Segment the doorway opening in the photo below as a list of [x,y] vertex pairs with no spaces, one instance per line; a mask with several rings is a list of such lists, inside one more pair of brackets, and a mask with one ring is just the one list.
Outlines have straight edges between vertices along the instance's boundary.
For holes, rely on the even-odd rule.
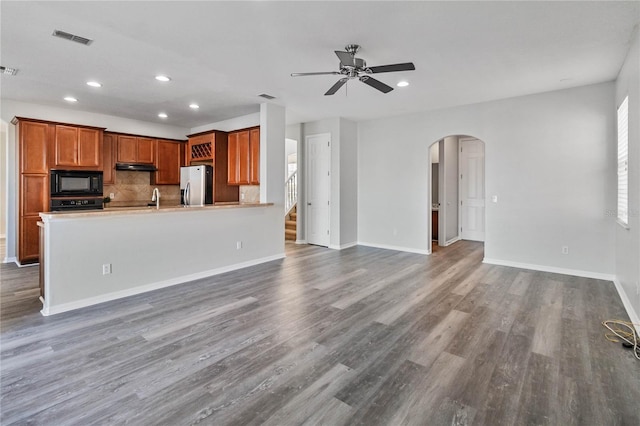
[[472,136],[462,135],[453,135],[442,138],[429,146],[429,174],[431,181],[429,198],[431,207],[431,213],[428,218],[432,253],[438,247],[446,247],[460,240],[485,241],[485,173],[484,142]]

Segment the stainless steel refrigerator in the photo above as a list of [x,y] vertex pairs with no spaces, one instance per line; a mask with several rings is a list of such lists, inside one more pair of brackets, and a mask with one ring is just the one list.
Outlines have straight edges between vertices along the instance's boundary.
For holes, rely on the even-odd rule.
[[196,166],[181,167],[180,178],[181,204],[187,207],[192,206],[203,206],[207,204],[213,204],[213,182],[214,176],[213,171],[213,167],[208,165],[200,165]]

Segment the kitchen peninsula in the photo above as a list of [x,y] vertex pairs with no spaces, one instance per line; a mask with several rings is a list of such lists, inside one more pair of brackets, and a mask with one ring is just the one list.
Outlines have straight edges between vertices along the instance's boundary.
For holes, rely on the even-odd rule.
[[185,208],[178,206],[106,209],[101,211],[62,213],[40,213],[42,243],[41,286],[43,308],[41,312],[45,316],[80,308],[202,278],[284,257],[282,238],[284,230],[282,208],[269,203],[255,204],[232,204]]

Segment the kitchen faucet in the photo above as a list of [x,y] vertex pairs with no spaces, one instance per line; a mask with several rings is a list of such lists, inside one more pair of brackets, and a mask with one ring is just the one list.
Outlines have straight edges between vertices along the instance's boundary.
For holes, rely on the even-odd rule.
[[159,209],[160,197],[160,193],[158,188],[157,187],[153,189],[151,201],[156,203],[156,209]]

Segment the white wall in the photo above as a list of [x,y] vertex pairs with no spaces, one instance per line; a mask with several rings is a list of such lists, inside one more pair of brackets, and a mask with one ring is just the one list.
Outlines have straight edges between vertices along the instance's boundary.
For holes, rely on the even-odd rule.
[[340,240],[339,238],[340,249],[357,243],[357,132],[357,123],[344,119],[340,119],[340,217]]
[[[43,313],[48,315],[189,281],[231,270],[284,257],[284,232],[279,230],[283,217],[281,206],[261,206],[257,207],[204,207],[177,211],[149,209],[130,213],[97,213],[85,216],[48,214],[44,217],[46,226],[45,249],[45,301]],[[111,264],[112,274],[102,275],[102,264]],[[93,241],[90,245],[67,244],[70,241]],[[242,241],[242,249],[237,249],[237,241]]]
[[[485,142],[486,196],[499,195],[499,204],[487,203],[485,257],[493,261],[574,272],[586,275],[611,277],[614,270],[614,233],[615,219],[606,215],[607,208],[615,203],[614,83],[594,85],[485,103],[359,123],[358,162],[358,236],[360,242],[426,253],[429,248],[427,220],[429,214],[427,153],[429,144],[448,135],[471,135]],[[561,255],[563,245],[570,246],[570,255]]]
[[260,126],[260,112],[217,122],[191,128],[189,134],[194,134],[212,130],[218,130],[228,132],[245,128]]
[[[640,280],[640,105],[640,32],[636,31],[634,40],[616,83],[615,108],[621,103],[625,96],[629,95],[629,229],[624,229],[616,224],[615,229],[615,242],[616,262],[615,266],[616,284],[627,309],[632,317],[633,322],[640,323],[640,291],[638,287]],[[617,206],[615,198],[608,207],[611,212],[616,212]],[[616,168],[616,157],[611,160],[610,167]],[[615,193],[614,188],[611,193]]]
[[[58,108],[9,100],[1,99],[0,119],[9,123],[15,116],[99,127],[104,127],[111,131],[176,139],[186,139],[189,129],[166,125],[159,123],[143,122],[120,117],[86,112],[75,109]],[[9,125],[7,143],[7,160],[6,164],[7,170],[7,223],[6,240],[7,248],[6,259],[10,261],[15,260],[16,254],[17,195],[17,175],[18,171],[17,164],[17,147],[15,125]]]

